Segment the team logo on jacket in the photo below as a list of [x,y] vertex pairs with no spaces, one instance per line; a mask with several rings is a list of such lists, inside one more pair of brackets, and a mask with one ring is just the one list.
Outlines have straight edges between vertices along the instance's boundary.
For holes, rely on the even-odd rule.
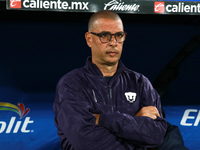
[[127,101],[130,101],[128,102],[132,103],[136,100],[136,96],[137,94],[133,92],[126,92],[125,94]]

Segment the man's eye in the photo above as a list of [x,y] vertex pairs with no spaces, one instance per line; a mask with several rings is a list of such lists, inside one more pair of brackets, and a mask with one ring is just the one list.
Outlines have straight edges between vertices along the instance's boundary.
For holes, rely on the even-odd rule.
[[99,35],[101,36],[99,37],[105,38],[110,37],[110,34],[108,33],[103,33]]
[[124,33],[116,33],[116,35],[118,38],[122,38],[124,35]]

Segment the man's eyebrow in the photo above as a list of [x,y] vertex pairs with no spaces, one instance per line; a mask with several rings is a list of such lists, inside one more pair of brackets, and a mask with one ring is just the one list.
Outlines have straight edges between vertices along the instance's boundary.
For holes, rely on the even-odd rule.
[[[98,32],[101,33],[112,33],[109,31],[100,31],[102,32]],[[117,31],[119,32],[114,32],[116,33],[120,33],[125,31]]]
[[99,33],[112,33],[109,31],[102,31]]

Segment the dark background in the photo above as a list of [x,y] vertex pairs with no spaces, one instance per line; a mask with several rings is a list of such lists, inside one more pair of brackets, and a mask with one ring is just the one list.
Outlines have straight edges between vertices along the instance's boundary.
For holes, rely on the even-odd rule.
[[[19,11],[5,10],[5,2],[0,2],[0,80],[0,87],[12,87],[26,93],[37,92],[47,92],[54,93],[57,82],[64,74],[76,68],[81,67],[85,64],[86,59],[90,54],[90,50],[85,41],[84,35],[87,30],[87,22],[92,13],[51,12]],[[120,14],[124,24],[125,30],[128,34],[124,46],[122,57],[123,63],[129,68],[143,74],[148,77],[153,85],[160,74],[162,74],[155,87],[161,95],[163,105],[194,105],[199,104],[200,64],[200,49],[198,46],[200,41],[198,36],[200,33],[200,19],[198,15],[152,15]],[[166,69],[167,64],[175,58],[171,66]]]
[[[64,74],[76,68],[81,67],[85,64],[86,59],[90,54],[90,50],[85,41],[84,35],[87,30],[87,22],[92,13],[49,12],[21,11],[5,10],[5,1],[0,1],[0,102],[5,102],[17,105],[19,102],[24,104],[26,108],[30,108],[30,111],[26,117],[28,117],[35,122],[28,125],[28,129],[35,132],[25,133],[12,133],[8,134],[4,132],[0,134],[4,138],[0,144],[5,149],[21,149],[58,150],[60,142],[56,130],[54,123],[54,114],[52,106],[55,96],[55,88],[58,81]],[[199,148],[199,126],[194,126],[194,122],[198,120],[198,116],[200,108],[200,87],[199,89],[200,81],[199,77],[200,75],[200,25],[200,16],[196,15],[152,15],[120,14],[124,24],[125,30],[128,34],[124,46],[122,57],[123,63],[129,68],[143,74],[148,77],[161,96],[162,105],[165,112],[167,121],[174,125],[178,126],[182,134],[185,146],[191,150],[195,150]],[[23,123],[25,118],[20,119],[17,113],[9,111],[1,111],[0,120],[8,124],[12,116]],[[194,111],[189,114],[194,119],[188,118],[186,123],[191,123],[191,127],[179,124],[184,117],[186,110]]]

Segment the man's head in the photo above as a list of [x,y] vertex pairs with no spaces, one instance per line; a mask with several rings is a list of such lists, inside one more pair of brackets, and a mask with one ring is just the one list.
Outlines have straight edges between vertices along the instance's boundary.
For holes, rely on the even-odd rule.
[[[119,16],[115,13],[107,10],[103,10],[92,15],[89,21],[88,27],[88,31],[85,35],[86,40],[88,45],[91,49],[92,53],[92,60],[96,65],[100,64],[101,65],[109,65],[107,66],[115,65],[117,64],[121,56],[123,44],[124,39],[125,41],[125,36],[122,21]],[[111,39],[110,37],[109,35],[111,34],[117,34],[115,35],[111,35]]]
[[118,14],[115,13],[111,11],[105,10],[101,11],[100,11],[93,14],[90,18],[88,24],[88,31],[93,31],[95,28],[95,24],[96,26],[95,21],[97,21],[99,19],[106,19],[117,20],[121,20],[121,19]]

